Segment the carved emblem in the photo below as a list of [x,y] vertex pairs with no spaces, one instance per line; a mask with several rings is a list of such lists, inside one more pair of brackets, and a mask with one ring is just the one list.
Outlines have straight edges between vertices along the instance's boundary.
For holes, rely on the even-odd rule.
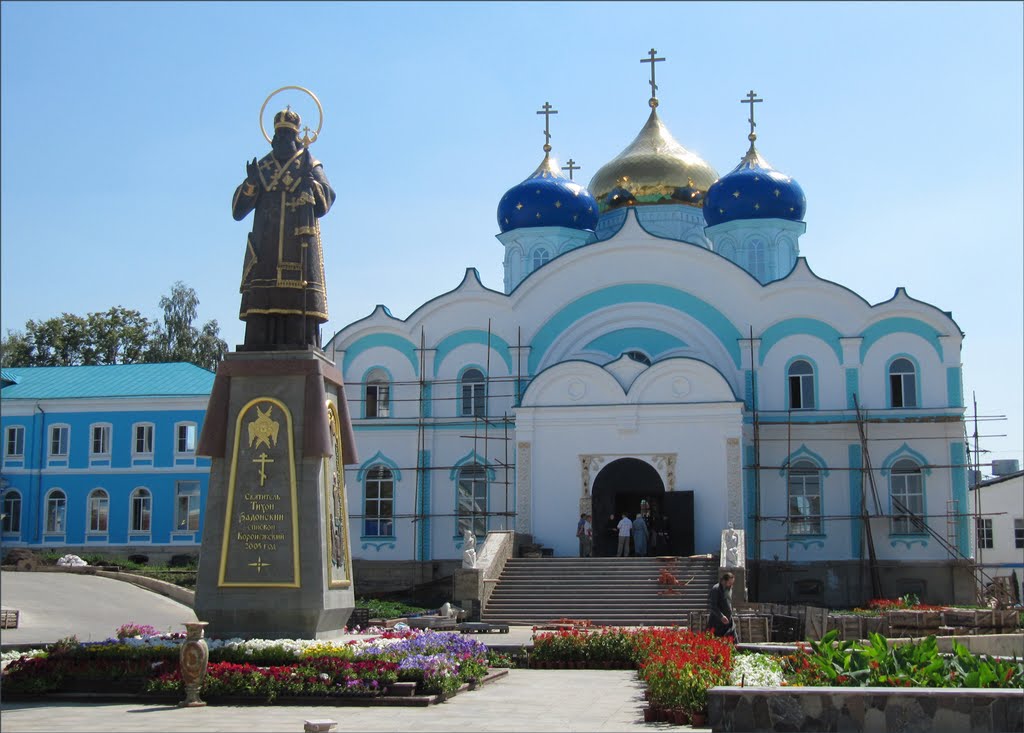
[[268,448],[276,447],[277,439],[280,427],[279,423],[270,417],[273,408],[270,405],[265,413],[261,411],[257,404],[256,409],[258,417],[249,424],[248,429],[249,447],[264,445]]

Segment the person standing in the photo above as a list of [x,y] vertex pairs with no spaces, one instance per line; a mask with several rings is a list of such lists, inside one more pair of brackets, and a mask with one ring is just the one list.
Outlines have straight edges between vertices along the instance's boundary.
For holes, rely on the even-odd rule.
[[593,557],[593,526],[591,520],[591,515],[587,514],[584,516],[583,539],[581,546],[582,550],[582,557]]
[[585,513],[581,513],[579,521],[577,525],[576,534],[579,546],[579,557],[586,557],[585,550],[585,533],[586,515]]
[[616,546],[618,535],[617,521],[615,513],[611,513],[606,523],[604,530],[604,538],[603,542],[606,543],[607,548],[606,553],[601,556],[616,556]]
[[633,522],[632,528],[632,532],[634,544],[635,555],[643,557],[647,555],[648,547],[648,528],[642,513],[637,513]]
[[736,641],[736,633],[732,602],[732,590],[735,580],[734,573],[726,572],[721,575],[719,583],[715,584],[710,591],[708,604],[709,616],[707,628],[712,630],[716,637],[729,637]]
[[618,543],[617,556],[629,557],[630,553],[630,541],[633,523],[625,513],[623,513],[617,525],[618,537]]

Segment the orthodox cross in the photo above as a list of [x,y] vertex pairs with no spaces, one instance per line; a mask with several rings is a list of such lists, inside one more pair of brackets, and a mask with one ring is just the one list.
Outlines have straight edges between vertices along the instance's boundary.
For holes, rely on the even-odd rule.
[[562,170],[567,170],[569,173],[570,180],[573,180],[573,171],[581,168],[575,165],[574,160],[570,158],[567,165],[562,167]]
[[740,103],[745,104],[749,104],[750,108],[750,116],[748,120],[750,127],[750,132],[747,138],[752,142],[757,139],[754,131],[756,124],[754,120],[754,104],[763,102],[764,99],[756,98],[756,93],[752,90],[750,90],[746,98],[740,100]]
[[650,106],[655,107],[657,106],[657,94],[656,96],[657,87],[655,79],[655,64],[661,61],[665,61],[665,57],[656,57],[656,50],[652,48],[649,52],[650,58],[639,60],[643,63],[651,63],[651,81],[650,79],[651,93]]
[[536,112],[536,114],[541,114],[545,115],[545,144],[543,148],[546,153],[551,151],[551,147],[549,143],[550,139],[549,124],[551,114],[558,114],[558,110],[553,110],[551,106],[548,102],[545,102],[541,110]]
[[258,556],[257,561],[253,563],[247,564],[250,566],[256,567],[258,575],[261,572],[263,567],[268,567],[271,565],[262,561],[261,557]]
[[273,464],[274,460],[267,457],[267,453],[263,452],[256,458],[252,459],[252,462],[260,464],[259,474],[260,478],[260,486],[263,486],[267,477],[265,470],[265,466],[268,462]]

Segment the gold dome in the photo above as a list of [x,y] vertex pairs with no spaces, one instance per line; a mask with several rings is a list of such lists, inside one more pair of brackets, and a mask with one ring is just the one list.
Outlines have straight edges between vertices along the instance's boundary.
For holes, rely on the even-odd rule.
[[[652,109],[649,119],[632,143],[615,158],[601,168],[592,178],[589,187],[602,213],[619,206],[667,203],[682,203],[700,208],[709,188],[719,177],[716,171],[705,161],[679,144],[659,118],[656,109]],[[617,188],[622,190],[616,200],[608,201],[609,197]]]

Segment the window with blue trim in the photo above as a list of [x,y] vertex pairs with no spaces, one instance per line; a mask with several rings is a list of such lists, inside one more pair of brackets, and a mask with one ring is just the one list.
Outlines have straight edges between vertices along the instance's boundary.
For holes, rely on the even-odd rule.
[[21,503],[21,494],[16,490],[9,490],[3,494],[2,507],[2,533],[16,533],[20,532]]
[[388,468],[381,466],[375,466],[368,471],[365,482],[364,537],[394,537],[393,518],[394,496],[394,485],[393,474]]
[[533,251],[533,271],[550,261],[550,256],[549,251],[545,248],[539,248]]
[[920,467],[913,460],[903,459],[893,465],[890,476],[890,493],[892,505],[892,514],[891,533],[896,534],[918,534],[926,532],[926,525],[923,518],[924,508],[923,478]]
[[463,374],[461,382],[461,416],[474,416],[481,417],[485,415],[485,386],[483,374],[479,369],[469,369]]
[[484,536],[487,531],[487,476],[485,468],[479,464],[472,464],[460,469],[457,482],[458,498],[458,535],[462,536],[466,531],[470,531],[476,536]]
[[93,533],[105,533],[108,531],[109,515],[109,497],[106,491],[102,489],[97,489],[89,494],[87,505],[88,509],[87,513],[88,519],[88,532]]
[[891,407],[895,408],[912,407],[917,407],[916,392],[916,370],[912,362],[905,358],[898,358],[891,363],[889,369],[890,391]]
[[822,535],[821,512],[821,480],[819,468],[809,461],[798,461],[790,467],[788,481],[789,535]]
[[813,367],[806,360],[796,360],[788,368],[789,402],[790,409],[813,409],[815,406],[814,373]]
[[69,449],[69,427],[66,425],[53,425],[50,431],[50,445],[49,456],[52,458],[67,458]]
[[7,428],[6,441],[6,457],[12,459],[23,459],[24,455],[24,446],[25,430],[23,426],[11,426]]
[[97,424],[91,426],[91,442],[90,453],[91,457],[109,457],[111,448],[111,426],[106,424]]
[[57,489],[50,492],[47,497],[46,510],[45,532],[53,534],[64,534],[66,525],[66,496],[63,491]]
[[374,369],[367,375],[365,397],[365,417],[370,418],[385,418],[390,416],[390,384],[386,373],[379,369]]

